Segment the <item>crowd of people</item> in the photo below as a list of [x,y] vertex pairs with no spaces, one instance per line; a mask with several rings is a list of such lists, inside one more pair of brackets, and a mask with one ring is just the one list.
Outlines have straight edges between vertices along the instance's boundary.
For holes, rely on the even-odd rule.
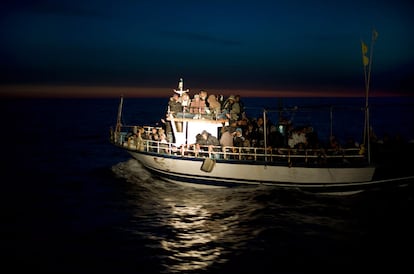
[[[240,95],[231,95],[225,99],[223,95],[208,94],[204,89],[190,97],[187,91],[180,94],[174,93],[170,98],[168,104],[167,116],[172,115],[179,118],[206,119],[222,119],[228,122],[223,127],[217,138],[206,132],[200,133],[194,141],[197,146],[205,145],[210,146],[235,147],[260,147],[281,148],[285,147],[296,148],[315,148],[319,146],[317,134],[311,126],[295,128],[289,120],[281,118],[275,125],[268,117],[265,122],[263,116],[255,117],[249,117],[242,101]],[[178,133],[182,130],[177,122]],[[171,130],[166,122],[167,132]],[[208,138],[202,138],[200,137],[209,134]],[[212,141],[212,137],[216,138],[217,140]]]
[[[322,150],[341,153],[347,153],[342,149],[360,149],[360,153],[364,153],[364,144],[358,144],[354,139],[350,138],[343,143],[339,142],[335,136],[331,136],[327,142],[321,143],[315,130],[310,125],[298,127],[293,125],[290,120],[280,116],[276,124],[268,118],[264,122],[264,116],[253,117],[249,116],[239,95],[230,95],[225,100],[224,95],[208,94],[204,89],[190,97],[189,92],[175,93],[169,98],[166,113],[167,117],[173,116],[178,118],[205,119],[214,119],[224,123],[220,132],[213,133],[203,130],[192,140],[187,140],[187,145],[176,148],[170,144],[174,143],[171,125],[163,119],[163,126],[154,127],[150,130],[139,127],[134,127],[131,133],[126,138],[128,146],[141,150],[149,144],[153,151],[169,153],[174,152],[183,154],[189,151],[194,154],[219,152],[223,155],[252,150],[252,148],[286,151],[290,149]],[[375,139],[375,134],[370,132],[371,144],[381,144],[380,149],[385,150],[392,146],[385,135],[383,142]],[[392,150],[402,142],[394,141]],[[178,125],[183,123],[176,123],[178,132],[182,132]]]
[[181,94],[175,93],[169,98],[167,115],[173,115],[174,117],[198,119],[202,118],[211,119],[230,119],[230,121],[236,121],[240,119],[244,113],[243,106],[239,95],[231,95],[225,101],[223,95],[218,95],[212,94],[208,95],[206,91],[202,90],[196,94],[195,93],[191,99],[187,91]]
[[[194,140],[189,140],[186,149],[191,146],[194,151],[199,151],[204,150],[211,152],[218,149],[224,152],[233,152],[242,147],[276,149],[282,148],[303,149],[314,149],[327,148],[341,150],[341,146],[333,135],[327,144],[320,144],[317,133],[311,126],[296,127],[287,119],[280,117],[276,124],[268,118],[265,122],[263,116],[253,117],[249,117],[242,101],[240,95],[230,95],[225,100],[223,95],[207,94],[206,90],[202,90],[190,97],[189,92],[175,93],[169,98],[166,114],[168,118],[171,115],[178,118],[182,117],[194,119],[214,119],[223,121],[223,126],[218,134],[212,134],[205,130],[199,133]],[[153,128],[148,132],[140,128],[135,128],[129,138],[129,143],[141,150],[143,145],[148,140],[161,145],[164,152],[169,152],[172,147],[168,147],[168,143],[174,143],[171,124],[164,121],[163,127]],[[349,142],[342,148],[349,148],[356,147],[355,142]],[[182,122],[176,122],[177,132],[182,132]],[[179,150],[184,148],[176,148]]]

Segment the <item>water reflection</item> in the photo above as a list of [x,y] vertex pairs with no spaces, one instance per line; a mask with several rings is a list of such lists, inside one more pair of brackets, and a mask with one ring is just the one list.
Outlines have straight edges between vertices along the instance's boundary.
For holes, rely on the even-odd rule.
[[253,236],[252,227],[243,226],[241,222],[241,215],[249,214],[249,210],[255,207],[254,203],[246,206],[241,202],[240,195],[236,196],[231,196],[232,192],[228,190],[200,190],[177,186],[170,186],[169,193],[163,192],[165,196],[163,200],[165,207],[168,212],[165,216],[164,222],[165,226],[170,228],[173,233],[168,237],[161,239],[160,242],[163,249],[169,252],[168,259],[166,266],[170,272],[191,271],[203,269],[207,269],[214,264],[218,265],[226,263],[230,254],[234,254],[238,248],[242,249]]
[[250,191],[230,190],[195,189],[147,178],[148,174],[133,162],[126,162],[122,166],[118,165],[116,173],[134,183],[131,187],[129,195],[131,197],[129,202],[133,209],[135,228],[133,233],[152,240],[149,246],[153,249],[160,249],[160,257],[164,259],[164,266],[167,272],[193,271],[207,269],[213,264],[222,264],[226,263],[230,254],[234,254],[245,248],[248,240],[255,236],[259,232],[254,232],[254,227],[242,223],[242,219],[246,219],[261,207],[259,203],[252,201]]
[[178,206],[172,201],[167,201],[167,205],[171,208],[171,215],[165,222],[174,229],[175,237],[161,240],[161,244],[164,249],[171,252],[170,259],[176,261],[176,264],[170,265],[171,271],[183,271],[194,270],[207,267],[219,258],[223,249],[222,247],[212,244],[218,240],[225,229],[222,225],[214,222],[208,221],[211,216],[211,212],[195,201],[191,199],[187,199],[183,201],[186,206]]

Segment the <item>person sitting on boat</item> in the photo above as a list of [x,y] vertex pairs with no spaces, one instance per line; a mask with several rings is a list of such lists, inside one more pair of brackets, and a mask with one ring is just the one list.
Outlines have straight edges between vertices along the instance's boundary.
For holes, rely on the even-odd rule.
[[245,139],[243,135],[242,130],[241,128],[237,128],[235,132],[233,140],[234,146],[239,147],[243,147],[244,145],[244,143]]
[[217,95],[212,94],[211,93],[207,99],[207,101],[209,105],[209,110],[213,117],[214,117],[217,119],[226,119],[227,117],[221,113],[221,105],[216,96]]
[[[213,152],[217,150],[215,147],[218,147],[220,144],[219,140],[214,136],[210,133],[205,130],[204,129],[201,133],[196,136],[196,142],[195,146],[196,156],[198,156],[197,154],[202,151],[207,151],[209,155],[209,157],[215,157],[213,156]],[[207,149],[207,150],[204,149],[208,148]]]
[[169,153],[169,149],[167,139],[167,137],[163,128],[159,128],[158,131],[159,141],[160,153]]
[[190,113],[190,107],[191,101],[190,97],[188,93],[184,93],[181,97],[181,103],[182,111],[178,113],[177,113],[175,117],[180,118],[190,118],[190,119],[194,117],[194,113]]
[[139,150],[144,150],[144,140],[143,136],[145,135],[145,131],[143,127],[138,127],[135,139],[136,147]]
[[199,94],[200,98],[201,101],[204,102],[204,103],[207,108],[209,107],[209,103],[207,99],[208,99],[208,95],[206,91],[204,90],[200,90]]
[[257,141],[254,137],[255,137],[254,126],[254,121],[253,119],[249,119],[248,123],[244,128],[244,136],[249,142],[252,147],[254,147]]
[[185,93],[181,96],[181,104],[183,108],[183,112],[189,112],[190,104],[191,104],[191,100],[189,94]]
[[143,150],[144,146],[144,141],[142,137],[142,136],[144,133],[144,128],[140,127],[136,127],[135,129],[134,127],[134,133],[128,137],[128,146],[130,149]]
[[175,118],[176,116],[176,114],[182,112],[183,110],[183,108],[180,97],[177,93],[174,93],[172,97],[171,95],[169,102],[168,103],[168,114],[172,114]]
[[[233,141],[234,145],[235,148],[233,152],[238,153],[239,153],[245,152],[243,153],[249,152],[242,149],[244,147],[250,147],[250,143],[248,139],[247,139],[243,136],[243,132],[242,128],[236,128],[236,130],[234,133]],[[240,154],[239,155],[240,158],[245,158]]]
[[233,131],[232,133],[229,126],[223,126],[221,132],[221,136],[219,141],[221,146],[222,146],[222,151],[224,154],[224,158],[228,158],[227,157],[226,153],[228,152],[232,153],[234,151],[232,150],[234,145],[233,140]]
[[157,143],[159,142],[159,138],[158,129],[155,127],[154,126],[151,130],[149,137],[150,139],[150,143],[151,151],[156,152],[157,150]]
[[200,118],[202,117],[200,116],[205,114],[205,107],[206,109],[205,101],[201,100],[200,101],[200,96],[199,94],[195,94],[190,104],[190,113],[191,113],[195,114],[194,118]]
[[307,144],[307,141],[305,132],[304,128],[295,128],[291,133],[288,140],[288,144],[290,148],[305,148]]

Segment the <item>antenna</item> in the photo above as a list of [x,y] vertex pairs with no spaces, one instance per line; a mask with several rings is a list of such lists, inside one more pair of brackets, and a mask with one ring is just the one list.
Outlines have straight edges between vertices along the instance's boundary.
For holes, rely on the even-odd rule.
[[370,140],[369,105],[369,91],[370,85],[371,71],[373,56],[373,50],[375,42],[378,36],[378,32],[373,28],[372,33],[370,49],[370,55],[369,59],[366,55],[368,51],[367,45],[361,40],[362,55],[362,59],[364,68],[365,90],[365,121],[363,142],[367,144],[368,152],[368,162],[370,163]]
[[183,91],[184,83],[183,78],[180,78],[178,85],[178,90],[175,90],[174,88],[174,92],[180,95],[180,96],[185,93],[190,91],[188,90],[190,89],[184,90]]

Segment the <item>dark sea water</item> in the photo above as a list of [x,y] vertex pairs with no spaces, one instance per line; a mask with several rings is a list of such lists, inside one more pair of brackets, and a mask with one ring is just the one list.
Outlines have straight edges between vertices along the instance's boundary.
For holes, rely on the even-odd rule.
[[[0,102],[2,121],[1,237],[2,273],[234,273],[307,273],[311,272],[338,273],[366,271],[370,273],[381,270],[396,273],[412,271],[414,259],[412,249],[414,245],[414,188],[412,184],[402,188],[378,189],[347,197],[325,196],[260,186],[225,189],[195,189],[164,182],[153,177],[126,153],[108,143],[109,130],[116,120],[119,99],[4,99]],[[371,110],[372,124],[377,135],[400,133],[407,141],[414,138],[413,100],[397,98],[373,98]],[[287,110],[300,105],[294,116],[288,116],[296,124],[311,123],[322,138],[329,135],[331,119],[319,107],[314,115],[301,107],[337,103],[363,106],[363,99],[334,99],[330,98],[292,99],[282,101]],[[157,123],[162,116],[167,99],[126,99],[124,105],[124,123]],[[333,117],[333,133],[344,139],[352,135],[360,139],[364,115],[358,110],[338,107]],[[254,107],[278,107],[277,99],[246,99],[244,104]],[[260,110],[248,109],[251,115],[261,115]]]

